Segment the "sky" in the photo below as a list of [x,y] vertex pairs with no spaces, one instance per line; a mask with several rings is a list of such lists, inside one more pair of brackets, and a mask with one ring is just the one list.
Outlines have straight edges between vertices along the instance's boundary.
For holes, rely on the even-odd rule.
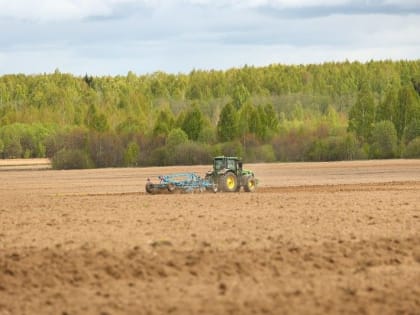
[[265,66],[271,64],[305,64],[335,61],[404,60],[420,59],[420,0],[241,0],[43,0],[0,0],[0,74],[22,73],[26,74],[49,73],[59,70],[77,75],[125,75],[130,71],[141,74],[163,71],[169,73],[188,73],[195,69],[208,70],[212,69],[221,70],[245,66]]

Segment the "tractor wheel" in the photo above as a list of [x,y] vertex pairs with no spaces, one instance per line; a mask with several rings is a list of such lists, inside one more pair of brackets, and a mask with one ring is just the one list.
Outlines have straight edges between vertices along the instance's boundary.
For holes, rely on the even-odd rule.
[[206,186],[206,189],[207,191],[216,193],[218,190],[217,184],[214,180],[213,176],[208,174],[205,177],[205,181],[209,182],[207,183],[212,183],[212,185],[210,186]]
[[254,178],[252,177],[250,178],[248,178],[246,183],[244,187],[244,190],[247,192],[254,192],[256,188],[256,182]]
[[219,187],[221,187],[223,191],[228,192],[237,192],[238,182],[236,175],[230,172],[222,176],[221,175]]
[[154,193],[154,187],[152,183],[148,182],[145,187],[147,193],[152,194]]
[[167,186],[167,190],[171,193],[172,193],[174,192],[176,188],[175,184],[171,183],[170,182]]

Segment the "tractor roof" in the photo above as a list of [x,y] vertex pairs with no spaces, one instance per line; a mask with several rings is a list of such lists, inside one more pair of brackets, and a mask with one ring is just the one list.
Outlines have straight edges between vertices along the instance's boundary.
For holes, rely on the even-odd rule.
[[216,160],[224,159],[233,160],[241,160],[241,158],[237,157],[220,156],[219,156],[213,158]]

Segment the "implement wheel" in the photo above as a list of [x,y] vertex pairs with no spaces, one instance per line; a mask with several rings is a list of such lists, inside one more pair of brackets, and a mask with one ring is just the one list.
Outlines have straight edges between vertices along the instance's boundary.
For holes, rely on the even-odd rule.
[[221,187],[223,191],[228,192],[237,192],[238,182],[236,175],[230,172],[222,176],[221,175],[219,187]]
[[167,186],[167,190],[171,193],[172,193],[174,192],[176,188],[175,184],[171,183],[170,182]]
[[148,182],[145,187],[147,193],[152,194],[155,192],[154,185],[152,183]]
[[249,177],[251,178],[248,178],[244,187],[244,190],[247,192],[254,192],[256,188],[256,182],[254,178],[253,177]]

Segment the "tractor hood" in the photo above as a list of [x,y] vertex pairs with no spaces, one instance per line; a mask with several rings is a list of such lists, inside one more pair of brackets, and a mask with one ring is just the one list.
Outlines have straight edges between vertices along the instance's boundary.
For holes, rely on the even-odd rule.
[[250,175],[254,176],[254,173],[253,172],[249,170],[243,169],[242,171],[242,175]]

